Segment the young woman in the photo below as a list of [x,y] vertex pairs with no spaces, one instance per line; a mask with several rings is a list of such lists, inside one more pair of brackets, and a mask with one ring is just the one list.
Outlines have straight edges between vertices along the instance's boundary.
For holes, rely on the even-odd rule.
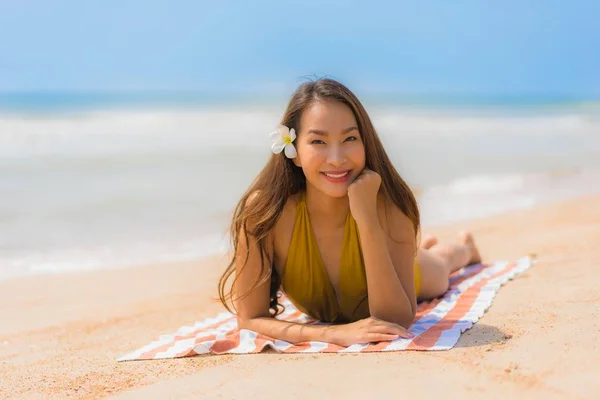
[[[234,251],[231,261],[219,283],[219,296],[229,310],[228,302],[233,301],[238,318],[238,326],[289,342],[322,341],[343,345],[390,340],[413,335],[407,330],[415,316],[417,300],[429,299],[442,295],[448,288],[449,274],[467,265],[481,261],[471,234],[460,233],[456,244],[439,245],[434,237],[424,239],[419,249],[417,243],[420,221],[418,206],[410,189],[392,165],[366,111],[355,95],[343,85],[329,78],[301,84],[292,96],[277,132],[273,133],[273,155],[236,206],[231,229]],[[321,321],[335,323],[331,325],[309,325],[286,322],[273,317],[282,311],[276,299],[280,288],[300,310]],[[230,292],[226,291],[227,280],[234,276]]]

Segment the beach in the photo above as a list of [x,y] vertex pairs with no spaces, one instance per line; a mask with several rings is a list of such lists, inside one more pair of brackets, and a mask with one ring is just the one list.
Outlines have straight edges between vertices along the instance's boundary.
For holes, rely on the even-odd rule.
[[494,215],[424,228],[424,232],[438,235],[443,240],[453,240],[458,229],[472,230],[479,244],[485,261],[512,260],[525,255],[535,255],[538,264],[501,288],[490,309],[472,329],[463,334],[454,350],[438,352],[399,352],[351,355],[266,353],[254,355],[200,356],[191,358],[117,363],[117,358],[179,328],[223,311],[216,298],[216,283],[228,260],[224,254],[189,261],[159,263],[133,268],[102,269],[64,274],[19,277],[0,281],[0,398],[36,399],[41,398],[212,398],[374,398],[403,396],[469,398],[504,398],[511,395],[520,398],[593,399],[600,393],[600,297],[600,275],[597,267],[600,251],[600,195],[588,195],[523,209],[507,211]]
[[[352,7],[320,1],[298,3],[272,2],[133,2],[117,7],[95,2],[0,2],[0,196],[0,399],[314,399],[445,398],[600,399],[600,219],[600,53],[593,51],[600,39],[599,2],[510,2],[431,6],[418,2]],[[472,250],[469,265],[450,274],[447,293],[418,304],[409,331],[414,337],[345,347],[316,340],[293,344],[241,328],[218,298],[218,283],[230,261],[240,208],[253,191],[277,188],[282,201],[301,190],[343,195],[366,168],[380,175],[386,196],[403,187],[393,200],[416,221],[407,187],[418,204],[419,240],[434,234],[441,243],[459,240],[468,245],[471,231],[484,261]],[[312,204],[307,217],[321,246],[334,245],[339,228]],[[433,279],[426,259],[420,259],[414,287],[426,299]],[[283,294],[281,319],[304,323],[310,319]],[[336,304],[345,316],[362,293],[344,285]],[[403,294],[380,285],[369,269],[369,290],[396,298]],[[357,219],[368,194],[361,191],[351,208]],[[308,178],[286,190],[290,176]],[[341,263],[341,277],[358,278]],[[265,211],[264,217],[280,218],[279,209]],[[336,265],[322,250],[325,269]],[[342,253],[350,242],[344,230]],[[457,260],[463,247],[447,259]]]
[[134,398],[246,398],[250,394],[265,397],[379,397],[405,394],[432,397],[454,390],[462,395],[496,397],[514,394],[522,397],[591,398],[600,388],[592,378],[599,373],[598,278],[594,274],[600,236],[600,109],[597,103],[506,104],[490,107],[478,104],[435,107],[381,102],[366,105],[391,160],[418,197],[424,233],[439,235],[441,240],[453,240],[458,230],[472,229],[486,261],[509,260],[535,254],[540,263],[501,289],[489,313],[459,340],[457,347],[447,352],[338,355],[267,354],[116,363],[117,359],[165,334],[225,311],[217,299],[217,281],[227,262],[228,241],[227,228],[235,204],[270,156],[268,133],[273,130],[282,114],[282,104],[229,103],[220,105],[126,106],[68,108],[83,99],[73,98],[64,109],[33,110],[19,106],[0,115],[0,398],[95,398],[116,395]]

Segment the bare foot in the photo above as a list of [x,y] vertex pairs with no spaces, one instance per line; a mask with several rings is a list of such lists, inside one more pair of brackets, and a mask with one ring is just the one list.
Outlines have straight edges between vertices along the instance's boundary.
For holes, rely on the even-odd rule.
[[421,241],[420,248],[423,249],[429,249],[434,246],[438,243],[438,241],[437,237],[430,235],[426,235],[424,239]]
[[459,243],[468,247],[471,253],[471,257],[467,265],[477,264],[482,261],[479,251],[476,245],[472,233],[465,231],[459,233],[458,241]]

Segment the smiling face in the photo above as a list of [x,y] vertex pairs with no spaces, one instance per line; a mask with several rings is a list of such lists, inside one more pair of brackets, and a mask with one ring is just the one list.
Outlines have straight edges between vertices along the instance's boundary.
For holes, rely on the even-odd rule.
[[324,101],[317,101],[302,112],[300,120],[300,129],[295,143],[298,154],[293,163],[302,168],[307,181],[307,185],[331,197],[339,197],[346,196],[348,187],[365,167],[365,151],[358,125],[353,113],[347,105],[340,102]]

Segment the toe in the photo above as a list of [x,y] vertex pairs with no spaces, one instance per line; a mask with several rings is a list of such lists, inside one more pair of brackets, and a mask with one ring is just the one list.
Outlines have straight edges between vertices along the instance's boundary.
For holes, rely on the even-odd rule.
[[438,241],[437,237],[431,235],[427,235],[421,242],[420,248],[425,249],[429,249],[434,246],[438,243]]

